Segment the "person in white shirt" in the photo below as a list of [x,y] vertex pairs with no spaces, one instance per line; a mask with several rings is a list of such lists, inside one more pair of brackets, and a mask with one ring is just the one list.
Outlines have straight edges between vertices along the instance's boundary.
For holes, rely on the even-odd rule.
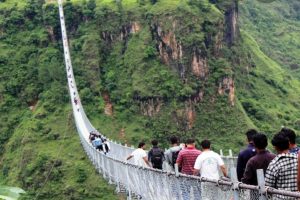
[[201,154],[197,157],[194,167],[194,175],[198,175],[200,172],[200,176],[202,177],[216,179],[218,180],[220,178],[219,171],[219,167],[225,177],[227,176],[227,173],[226,168],[222,159],[219,154],[216,153],[210,149],[211,144],[209,140],[202,140],[201,145],[203,150]]
[[145,149],[146,146],[144,142],[140,142],[138,146],[138,149],[134,150],[127,158],[128,161],[129,159],[133,158],[133,164],[144,167],[151,167],[151,166],[148,160],[147,155],[147,154],[144,149]]
[[[209,140],[204,140],[201,142],[202,150],[203,148],[202,153],[198,156],[194,165],[194,175],[198,175],[200,172],[200,176],[203,177],[213,179],[217,179],[217,181],[220,177],[219,173],[219,169],[220,169],[226,178],[227,174],[226,168],[222,159],[219,154],[216,153],[210,149],[211,144]],[[215,191],[215,193],[211,193],[211,191],[215,190],[215,185],[211,183],[205,182],[204,181],[201,185],[201,199],[204,200],[218,200],[219,195],[217,195],[218,191]]]

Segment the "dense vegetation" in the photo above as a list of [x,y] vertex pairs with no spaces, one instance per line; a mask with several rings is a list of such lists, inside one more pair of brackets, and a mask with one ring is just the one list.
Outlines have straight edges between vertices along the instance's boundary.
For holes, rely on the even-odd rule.
[[[158,138],[166,146],[168,136],[175,134],[184,139],[192,136],[200,140],[204,138],[212,139],[215,150],[232,148],[236,152],[245,143],[243,134],[247,128],[255,128],[271,134],[278,130],[282,124],[300,130],[300,115],[297,111],[299,107],[300,85],[298,80],[299,42],[299,13],[297,0],[287,2],[282,0],[269,4],[257,4],[249,0],[240,2],[241,30],[235,24],[236,0],[197,0],[193,1],[169,0],[125,0],[121,1],[95,0],[74,0],[65,2],[64,9],[71,48],[72,60],[77,83],[84,106],[94,125],[106,135],[115,140],[134,145],[142,139],[149,141],[153,138]],[[0,113],[0,184],[19,186],[28,192],[24,199],[118,199],[113,194],[113,187],[109,186],[98,176],[82,150],[74,127],[67,91],[57,6],[53,1],[35,0],[22,1],[2,0],[0,4]],[[268,5],[268,12],[262,11]]]
[[43,5],[43,1],[31,1],[26,4],[0,9],[0,50],[0,128],[0,152],[1,164],[0,184],[22,187],[27,193],[22,199],[118,199],[114,192],[114,188],[108,185],[97,173],[82,150],[73,122],[67,94],[66,81],[62,56],[62,49],[59,32],[58,10],[55,4]]
[[250,72],[247,73],[247,79],[243,76],[238,76],[240,81],[241,86],[237,88],[240,92],[241,101],[247,113],[258,127],[267,132],[272,133],[277,130],[283,125],[292,127],[299,131],[299,122],[299,75],[298,71],[299,65],[299,53],[300,38],[298,32],[300,27],[299,14],[299,1],[295,0],[290,1],[277,1],[270,3],[262,3],[250,1],[243,1],[240,6],[242,30],[242,38],[244,47],[250,56]]

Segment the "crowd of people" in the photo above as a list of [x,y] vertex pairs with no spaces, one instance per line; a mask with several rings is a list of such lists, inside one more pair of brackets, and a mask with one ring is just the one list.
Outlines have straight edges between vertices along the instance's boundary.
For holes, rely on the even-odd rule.
[[[292,129],[286,128],[282,128],[278,133],[274,135],[271,141],[276,155],[267,149],[268,143],[268,138],[264,133],[260,133],[253,129],[248,130],[246,133],[248,144],[247,148],[241,151],[238,156],[237,167],[237,175],[238,181],[248,184],[254,185],[258,185],[256,170],[263,169],[265,177],[265,185],[277,189],[291,191],[300,191],[300,175],[298,165],[300,154],[300,149],[296,144],[296,134]],[[201,150],[198,150],[194,139],[187,139],[184,144],[180,144],[176,136],[170,137],[170,148],[164,152],[158,145],[158,140],[152,140],[152,147],[147,155],[146,150],[146,143],[140,142],[137,149],[132,152],[127,158],[127,160],[133,159],[134,164],[145,167],[152,167],[158,169],[163,169],[164,163],[164,170],[171,171],[175,171],[176,165],[181,173],[189,175],[194,175],[207,178],[220,179],[221,176],[228,177],[227,169],[220,155],[211,149],[211,141],[206,139],[201,142]]]
[[93,147],[95,147],[95,149],[106,154],[110,151],[109,143],[107,141],[106,137],[105,137],[98,132],[96,131],[92,131],[91,133],[90,131],[89,139]]
[[[259,169],[263,169],[265,176],[265,185],[273,188],[295,192],[296,191],[300,191],[300,170],[298,168],[300,148],[296,144],[296,134],[292,129],[286,128],[282,128],[278,133],[274,135],[271,141],[276,153],[274,154],[267,150],[268,140],[265,134],[259,133],[253,129],[248,131],[246,134],[249,143],[247,148],[239,153],[237,165],[238,180],[247,184],[256,185],[258,184],[256,170]],[[283,198],[281,195],[277,195],[278,199]]]
[[211,150],[211,142],[208,140],[203,140],[201,143],[202,151],[197,149],[195,139],[187,139],[185,143],[179,143],[179,140],[175,135],[170,138],[171,147],[165,151],[158,146],[158,141],[153,139],[152,143],[152,147],[147,155],[146,150],[145,152],[146,146],[145,142],[140,142],[137,149],[132,152],[127,158],[127,160],[133,158],[133,163],[140,166],[147,167],[152,167],[158,169],[163,169],[163,163],[165,163],[165,167],[167,171],[175,171],[175,164],[177,164],[179,171],[184,174],[191,175],[199,175],[202,177],[206,177],[219,179],[218,173],[220,169],[225,177],[227,175],[227,171],[223,161],[220,155],[215,152]]

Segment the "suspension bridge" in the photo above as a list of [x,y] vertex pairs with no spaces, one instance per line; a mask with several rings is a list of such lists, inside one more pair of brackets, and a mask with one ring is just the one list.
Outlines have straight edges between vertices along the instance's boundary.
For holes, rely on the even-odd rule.
[[124,160],[135,148],[128,147],[109,140],[111,151],[106,155],[96,150],[89,141],[89,133],[96,130],[90,122],[86,115],[81,103],[74,76],[69,48],[64,16],[62,0],[58,0],[59,12],[66,70],[69,90],[73,114],[77,130],[82,145],[87,155],[99,173],[111,184],[115,184],[117,192],[126,192],[127,199],[164,200],[196,200],[200,199],[204,200],[234,200],[245,199],[257,200],[276,199],[276,194],[284,195],[288,199],[300,199],[300,193],[278,190],[271,188],[264,187],[263,176],[259,178],[263,180],[259,186],[248,185],[238,182],[235,177],[235,164],[236,158],[231,156],[223,157],[226,166],[230,169],[231,175],[231,180],[217,180],[188,175],[149,168],[142,168]]

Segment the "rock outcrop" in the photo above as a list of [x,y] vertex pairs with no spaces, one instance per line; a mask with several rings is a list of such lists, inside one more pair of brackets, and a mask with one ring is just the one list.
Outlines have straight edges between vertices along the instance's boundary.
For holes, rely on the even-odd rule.
[[226,94],[228,95],[228,99],[231,106],[234,106],[235,104],[234,100],[235,96],[235,87],[233,78],[229,77],[225,77],[225,79],[224,77],[220,83],[219,81],[219,86],[218,91],[219,95],[223,95]]
[[192,58],[191,67],[193,74],[200,78],[205,78],[208,74],[208,67],[207,60],[206,58],[202,58],[200,55],[195,52],[194,51]]
[[142,99],[138,100],[140,107],[141,112],[143,115],[151,117],[160,112],[161,108],[163,104],[163,100],[162,99],[157,97],[158,98],[152,97],[154,98],[150,98]]
[[236,0],[234,3],[233,2],[229,8],[228,7],[225,13],[225,25],[226,23],[225,39],[226,43],[230,46],[232,45],[238,36],[239,32],[238,25],[238,3]]
[[105,103],[104,112],[106,115],[111,116],[113,115],[113,105],[110,99],[109,93],[106,91],[102,93],[102,97]]

